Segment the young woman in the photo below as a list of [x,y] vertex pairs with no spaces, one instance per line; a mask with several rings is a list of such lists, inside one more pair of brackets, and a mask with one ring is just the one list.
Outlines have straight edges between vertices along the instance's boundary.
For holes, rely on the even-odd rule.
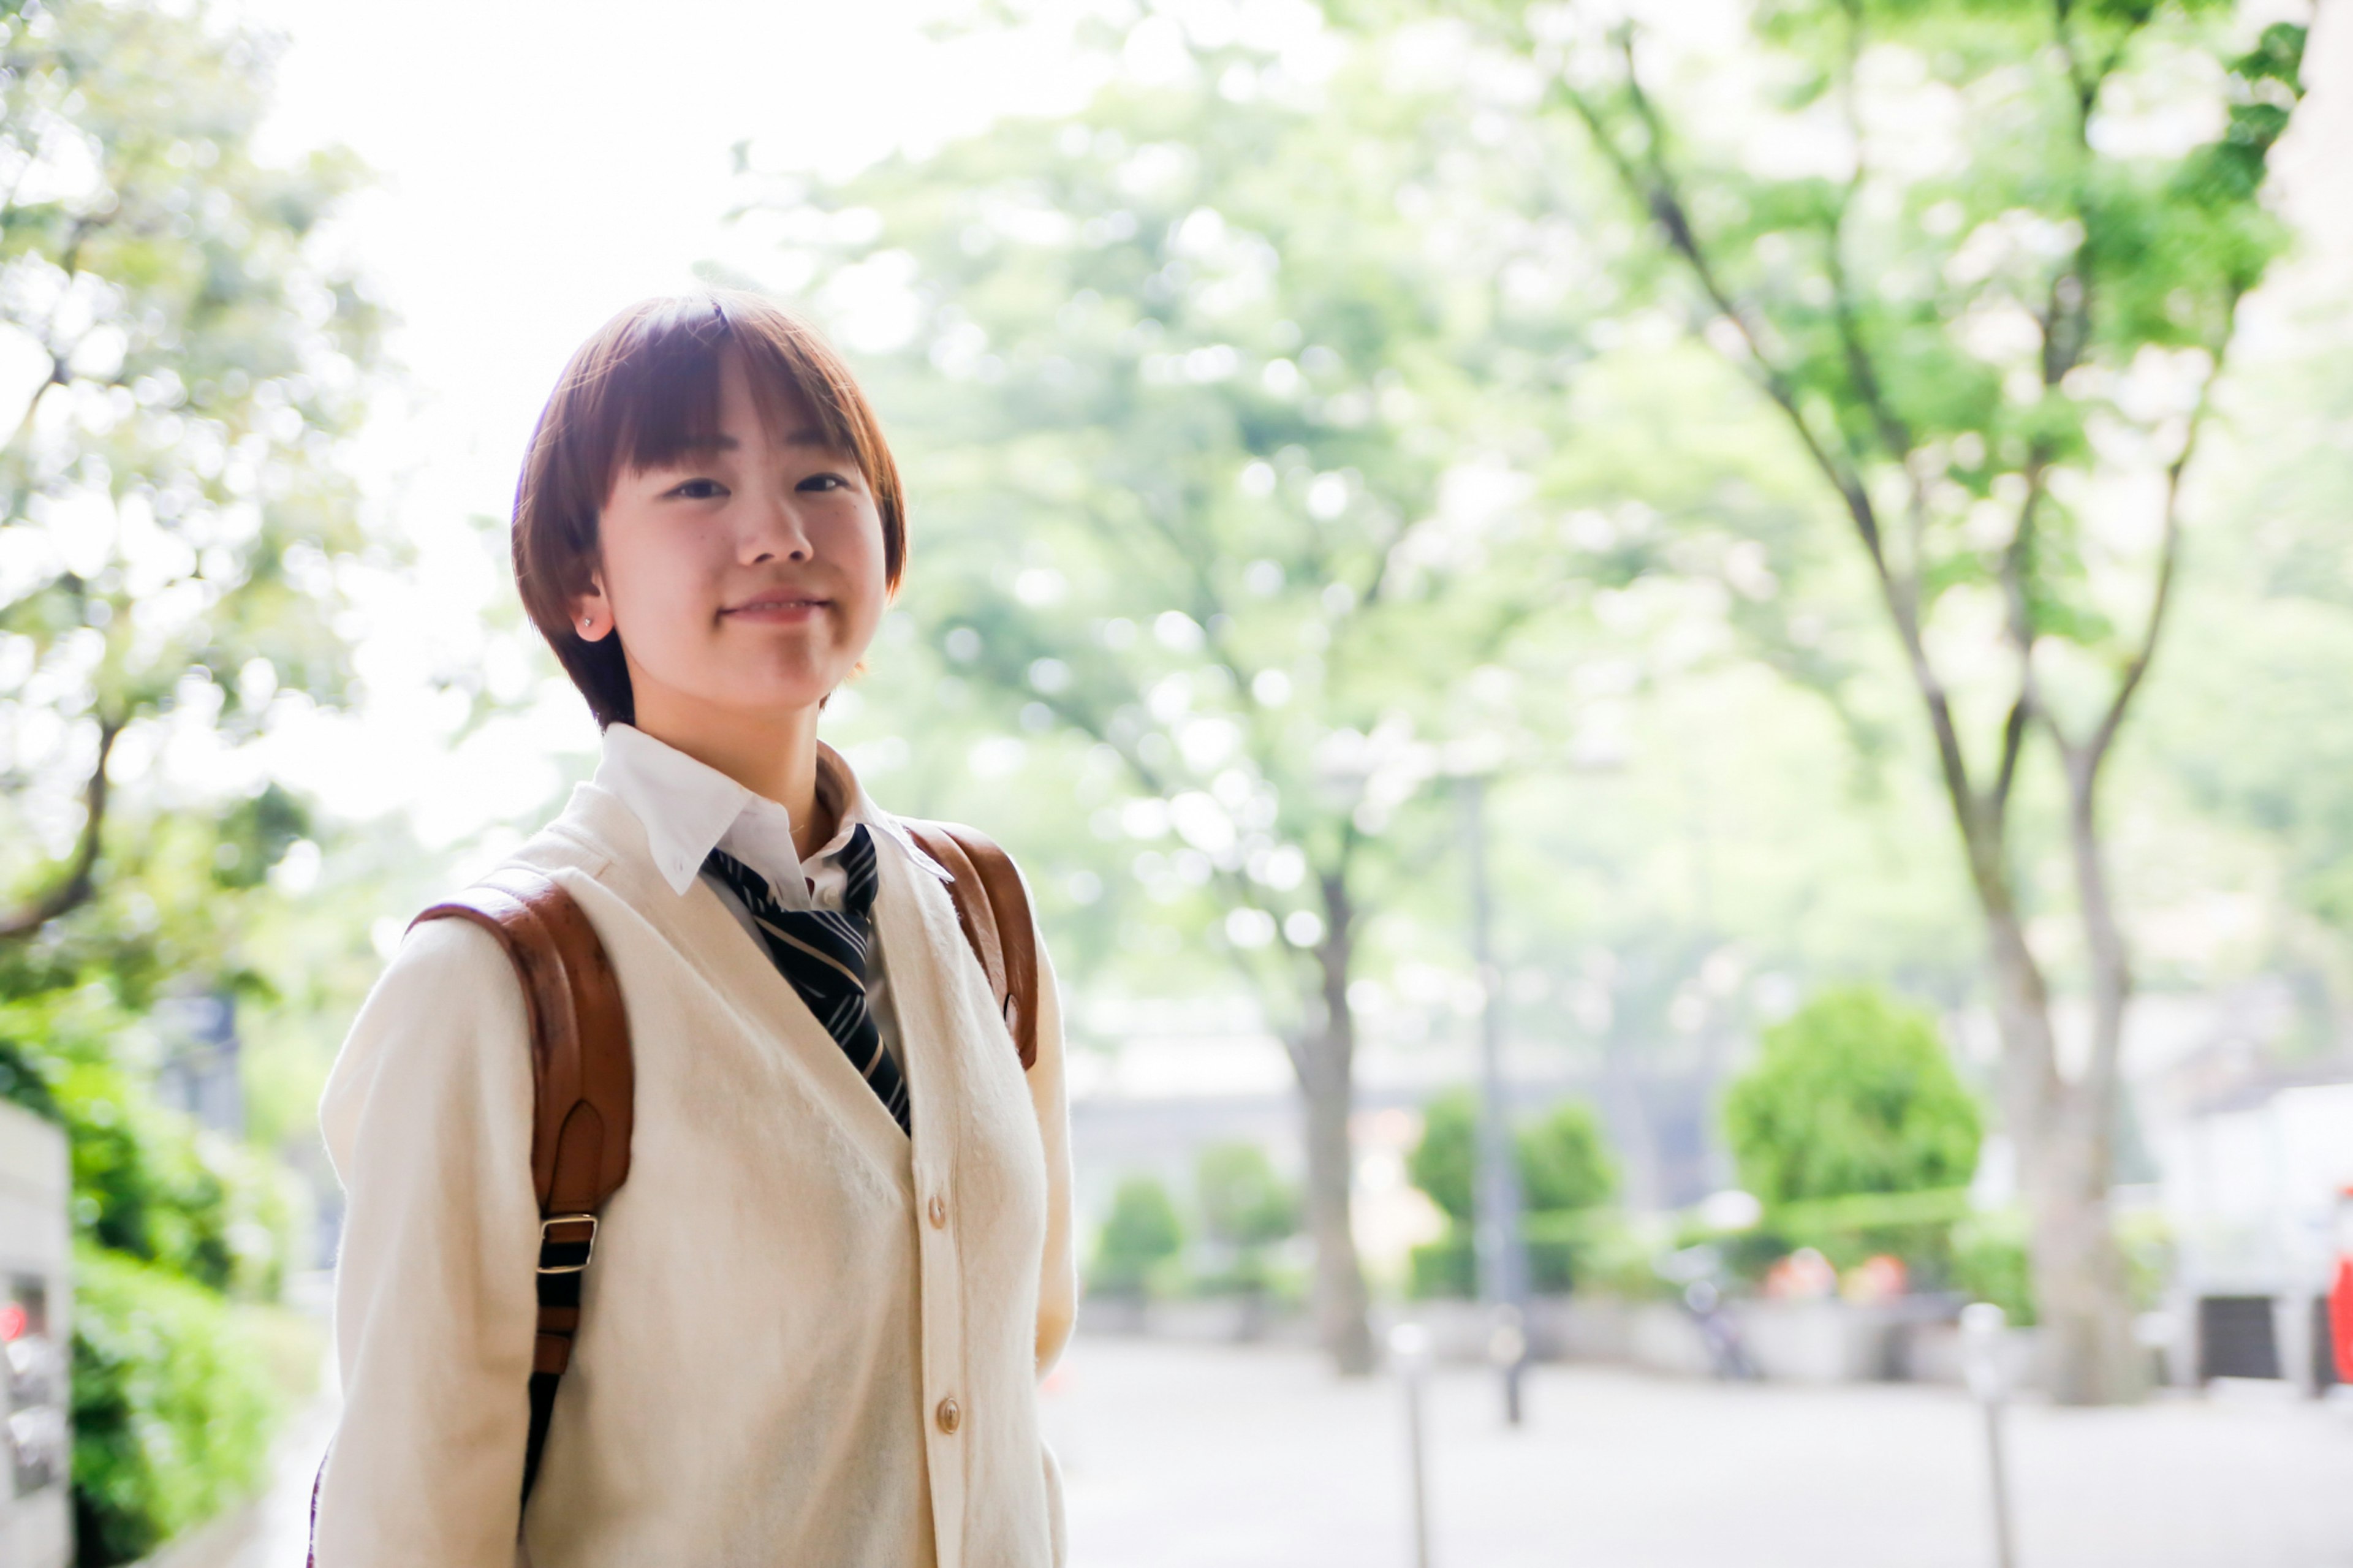
[[[1075,1300],[1060,1022],[1050,973],[1041,973],[1036,1061],[1025,1073],[961,931],[944,872],[816,737],[820,707],[860,664],[900,577],[906,549],[899,480],[873,414],[841,360],[804,324],[751,295],[706,293],[640,303],[611,321],[574,356],[540,420],[518,489],[512,546],[522,601],[604,729],[596,773],[514,858],[554,875],[586,913],[614,963],[635,1047],[634,1130],[629,1176],[601,1215],[574,1346],[528,1500],[522,1495],[541,1225],[531,1176],[533,1079],[522,990],[496,938],[459,920],[417,925],[357,1018],[322,1098],[322,1124],[349,1198],[334,1309],[345,1406],[316,1498],[315,1561],[322,1568],[431,1564],[436,1568],[1046,1568],[1063,1560],[1059,1479],[1039,1435],[1034,1383],[1066,1341]],[[815,910],[862,942],[862,970],[816,1015],[796,966],[816,962],[793,934]]]

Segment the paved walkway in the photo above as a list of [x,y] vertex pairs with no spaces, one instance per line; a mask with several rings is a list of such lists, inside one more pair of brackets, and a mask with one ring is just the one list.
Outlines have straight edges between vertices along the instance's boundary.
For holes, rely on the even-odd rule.
[[[1537,1368],[1525,1427],[1507,1429],[1491,1373],[1446,1368],[1434,1374],[1429,1426],[1435,1568],[1992,1568],[1981,1415],[1958,1394],[1915,1387],[1723,1386],[1588,1368]],[[1047,1394],[1049,1431],[1064,1462],[1076,1568],[1411,1568],[1401,1393],[1392,1380],[1345,1385],[1301,1352],[1187,1347],[1094,1339],[1080,1341]],[[2353,1408],[2296,1402],[2276,1386],[2242,1385],[2216,1394],[2104,1412],[2017,1406],[2010,1421],[2021,1568],[2346,1568],[2353,1563]]]
[[[1957,1393],[1924,1388],[1720,1385],[1587,1368],[1539,1367],[1532,1378],[1526,1426],[1504,1427],[1493,1378],[1471,1368],[1435,1373],[1428,1414],[1435,1568],[1992,1568],[1980,1415]],[[1304,1352],[1082,1338],[1044,1394],[1046,1427],[1064,1467],[1074,1568],[1411,1568],[1402,1394],[1393,1378],[1342,1383]],[[2353,1568],[2353,1405],[2314,1405],[2274,1385],[2245,1384],[2119,1411],[2066,1411],[2023,1405],[2010,1413],[2013,1483],[2020,1521],[2018,1568]],[[309,1482],[332,1415],[322,1405],[288,1436],[273,1495],[189,1561],[189,1568],[292,1568],[301,1563]]]

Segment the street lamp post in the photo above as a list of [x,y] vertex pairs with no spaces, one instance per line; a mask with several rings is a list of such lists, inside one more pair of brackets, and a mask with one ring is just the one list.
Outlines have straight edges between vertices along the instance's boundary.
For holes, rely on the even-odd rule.
[[1508,1113],[1502,1058],[1504,1001],[1501,973],[1492,949],[1493,909],[1484,816],[1485,777],[1474,772],[1460,779],[1472,918],[1472,950],[1482,985],[1481,1030],[1482,1096],[1478,1123],[1474,1242],[1481,1295],[1493,1313],[1489,1356],[1502,1372],[1507,1421],[1515,1426],[1523,1422],[1523,1384],[1529,1351],[1526,1318],[1528,1271],[1521,1224],[1522,1196]]
[[1432,1568],[1424,1428],[1424,1388],[1430,1355],[1430,1335],[1421,1324],[1408,1322],[1397,1325],[1390,1333],[1390,1347],[1403,1381],[1406,1401],[1414,1568]]
[[1961,1315],[1964,1368],[1969,1389],[1982,1405],[1987,1435],[1992,1528],[1997,1568],[2015,1568],[2016,1559],[2007,1471],[2003,1418],[2007,1377],[2002,1361],[2006,1314],[1999,1305],[1980,1301],[1965,1307]]

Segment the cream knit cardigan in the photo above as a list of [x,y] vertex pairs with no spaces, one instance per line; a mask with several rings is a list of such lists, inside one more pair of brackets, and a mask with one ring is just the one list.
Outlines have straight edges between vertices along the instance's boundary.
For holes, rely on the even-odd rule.
[[654,868],[638,819],[612,794],[583,784],[560,817],[513,858],[555,874],[594,923],[615,964],[634,1037],[636,1077],[632,1173],[606,1211],[585,1287],[583,1321],[529,1507],[517,1521],[533,1338],[537,1213],[529,1174],[532,1083],[521,992],[494,939],[462,921],[432,921],[411,931],[357,1018],[324,1091],[322,1125],[348,1199],[334,1315],[345,1403],[317,1501],[319,1568],[647,1568],[659,1564],[807,1568],[1045,1568],[1064,1562],[1059,1474],[1039,1436],[1034,1384],[1066,1342],[1075,1301],[1060,1018],[1042,947],[1039,1052],[1026,1078],[943,885],[885,843],[875,913],[894,994],[913,1109],[913,1144],[796,994],[702,880],[678,895]]

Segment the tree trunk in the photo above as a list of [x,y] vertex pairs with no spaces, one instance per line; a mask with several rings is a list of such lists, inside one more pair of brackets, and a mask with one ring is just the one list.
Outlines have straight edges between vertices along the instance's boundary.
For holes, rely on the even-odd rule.
[[2010,1129],[2017,1149],[2020,1191],[2030,1219],[2029,1248],[2039,1319],[2047,1338],[2052,1395],[2063,1405],[2102,1405],[2131,1400],[2146,1391],[2141,1364],[2133,1351],[2123,1257],[2115,1238],[2107,1198],[2114,1103],[2113,1079],[2104,1093],[2096,1072],[2072,1085],[2060,1071],[2047,990],[2016,915],[2006,907],[1987,909],[1997,1023],[2003,1048],[2003,1098]]
[[1368,1299],[1353,1229],[1352,1194],[1354,1163],[1350,1131],[1353,1098],[1354,1028],[1346,993],[1353,952],[1352,907],[1344,878],[1322,877],[1326,933],[1315,950],[1317,1003],[1303,1037],[1297,1063],[1303,1093],[1307,1159],[1307,1214],[1315,1254],[1314,1305],[1319,1341],[1344,1375],[1364,1375],[1374,1370],[1376,1359],[1368,1319]]
[[2030,1248],[2040,1321],[2048,1339],[2047,1358],[2054,1400],[2066,1405],[2108,1405],[2134,1400],[2147,1392],[2146,1370],[2133,1345],[2125,1266],[2114,1232],[2107,1197],[2107,1162],[2094,1155],[2108,1142],[2084,1125],[2089,1099],[2071,1091],[2055,1119],[2058,1127],[2020,1141],[2021,1184],[2031,1219]]

